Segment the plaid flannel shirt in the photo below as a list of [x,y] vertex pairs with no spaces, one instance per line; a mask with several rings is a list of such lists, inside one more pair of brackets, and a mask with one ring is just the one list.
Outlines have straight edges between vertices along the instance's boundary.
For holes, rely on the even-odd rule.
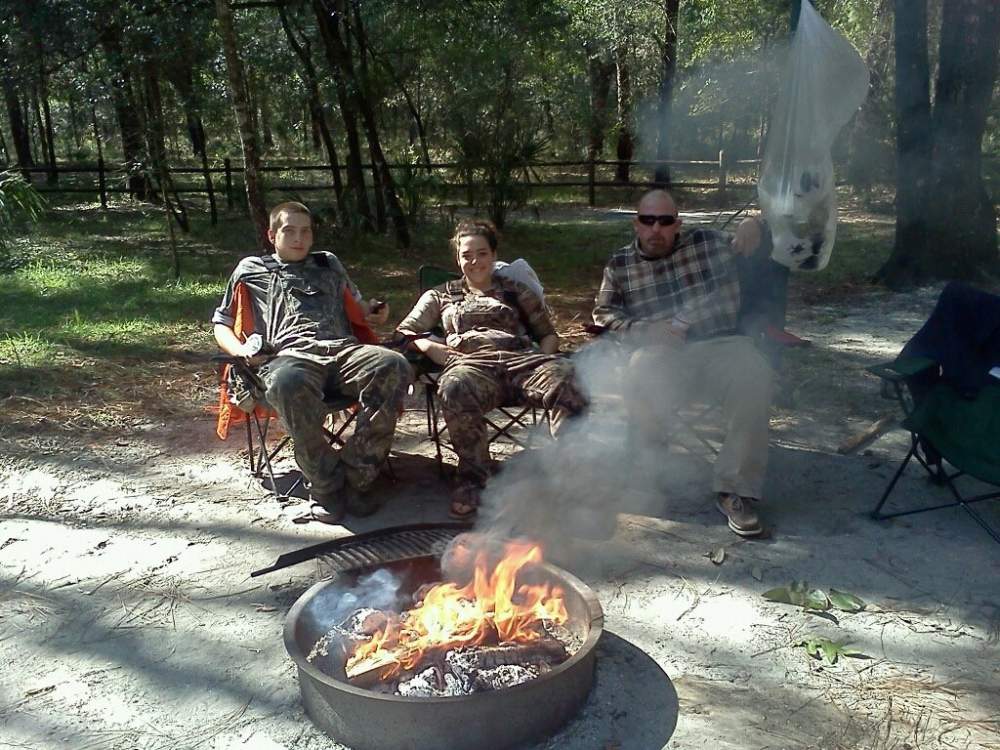
[[606,265],[593,312],[593,319],[596,324],[615,330],[676,317],[687,322],[689,339],[702,339],[734,333],[737,329],[740,300],[739,279],[729,235],[710,229],[697,228],[681,232],[676,238],[674,251],[667,257],[647,258],[641,254],[637,239],[614,254]]

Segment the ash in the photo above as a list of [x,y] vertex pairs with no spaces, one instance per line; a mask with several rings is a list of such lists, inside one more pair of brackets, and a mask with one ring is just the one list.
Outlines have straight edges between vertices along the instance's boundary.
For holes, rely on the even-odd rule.
[[387,620],[386,614],[379,610],[370,608],[360,608],[347,617],[344,621],[334,626],[324,635],[319,638],[306,658],[311,663],[321,657],[329,656],[331,644],[342,644],[349,649],[353,649],[357,644],[368,639],[386,624]]

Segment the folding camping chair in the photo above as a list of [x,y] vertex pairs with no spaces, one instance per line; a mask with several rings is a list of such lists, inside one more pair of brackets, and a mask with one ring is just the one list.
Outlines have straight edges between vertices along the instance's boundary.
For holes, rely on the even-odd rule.
[[[264,388],[255,369],[251,368],[242,358],[225,355],[216,355],[212,360],[222,365],[220,377],[220,423],[217,431],[220,438],[225,439],[228,434],[229,421],[245,421],[248,460],[251,474],[257,481],[270,480],[270,490],[281,500],[290,498],[303,482],[301,473],[288,488],[282,491],[279,487],[273,467],[273,460],[291,439],[290,435],[281,436],[270,449],[268,445],[268,436],[272,420],[277,417],[277,413],[263,400],[256,401],[248,412],[233,405],[234,412],[227,420],[224,428],[222,402],[227,396],[228,390],[226,386],[230,367],[252,392],[263,393]],[[333,419],[332,429],[324,426],[324,431],[331,446],[344,447],[343,434],[357,417],[357,403],[355,399],[334,392],[324,394],[324,406]]]
[[[278,415],[263,400],[264,388],[256,371],[241,358],[218,354],[213,360],[221,364],[217,435],[222,439],[227,439],[230,423],[245,420],[249,463],[252,476],[260,481],[266,474],[271,483],[271,490],[281,499],[288,498],[302,483],[301,474],[288,490],[282,491],[278,488],[272,464],[273,459],[287,444],[291,437],[287,435],[281,438],[273,448],[268,448],[267,441],[271,420]],[[328,393],[323,396],[328,415],[334,415],[334,430],[324,428],[331,445],[343,446],[343,433],[355,421],[357,410],[356,400],[339,393]],[[253,307],[248,290],[244,283],[238,283],[234,291],[231,311],[235,322],[233,330],[242,340],[254,330]],[[255,395],[246,411],[229,399],[229,373],[234,373],[247,392]],[[362,322],[355,320],[348,309],[348,315],[355,333],[367,343],[377,343],[376,335]],[[336,420],[338,413],[343,415],[338,427]],[[349,292],[345,290],[345,306],[348,301]]]
[[[522,448],[528,447],[529,443],[513,431],[517,428],[528,429],[542,422],[551,422],[550,411],[538,408],[518,403],[500,405],[494,412],[484,415],[484,419],[490,431],[487,442],[492,443],[502,437]],[[437,382],[441,369],[425,357],[421,356],[414,363],[417,373],[417,382],[424,386],[426,416],[428,436],[434,443],[439,474],[444,475],[443,448],[453,450],[444,438],[448,428],[443,425],[443,417],[437,395]],[[460,277],[456,272],[433,265],[423,265],[418,270],[418,281],[421,294],[430,289]]]
[[[904,414],[902,426],[910,432],[910,447],[905,458],[886,488],[871,515],[876,521],[953,507],[961,507],[999,543],[1000,535],[972,505],[989,500],[1000,500],[1000,489],[972,496],[963,496],[954,481],[965,474],[987,484],[1000,488],[1000,383],[986,385],[972,398],[965,397],[956,387],[941,378],[938,363],[925,357],[901,357],[892,362],[867,368],[882,379],[882,395],[898,403]],[[947,486],[954,500],[948,503],[884,513],[882,509],[912,458],[917,460],[935,484]]]

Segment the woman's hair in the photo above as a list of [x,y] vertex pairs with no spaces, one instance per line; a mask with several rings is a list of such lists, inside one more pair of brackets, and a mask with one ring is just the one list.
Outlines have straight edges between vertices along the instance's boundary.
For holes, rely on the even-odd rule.
[[485,237],[491,249],[496,252],[498,246],[499,236],[498,232],[493,223],[487,220],[476,219],[474,220],[468,220],[459,222],[451,239],[450,244],[454,252],[458,252],[462,238],[478,236]]

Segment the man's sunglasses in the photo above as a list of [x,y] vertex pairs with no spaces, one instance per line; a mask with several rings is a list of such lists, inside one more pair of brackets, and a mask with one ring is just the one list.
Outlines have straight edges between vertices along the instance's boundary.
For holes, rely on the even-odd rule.
[[661,226],[671,226],[676,222],[678,217],[675,215],[663,214],[665,215],[651,215],[637,214],[637,220],[642,224],[648,226],[652,226],[657,223]]

